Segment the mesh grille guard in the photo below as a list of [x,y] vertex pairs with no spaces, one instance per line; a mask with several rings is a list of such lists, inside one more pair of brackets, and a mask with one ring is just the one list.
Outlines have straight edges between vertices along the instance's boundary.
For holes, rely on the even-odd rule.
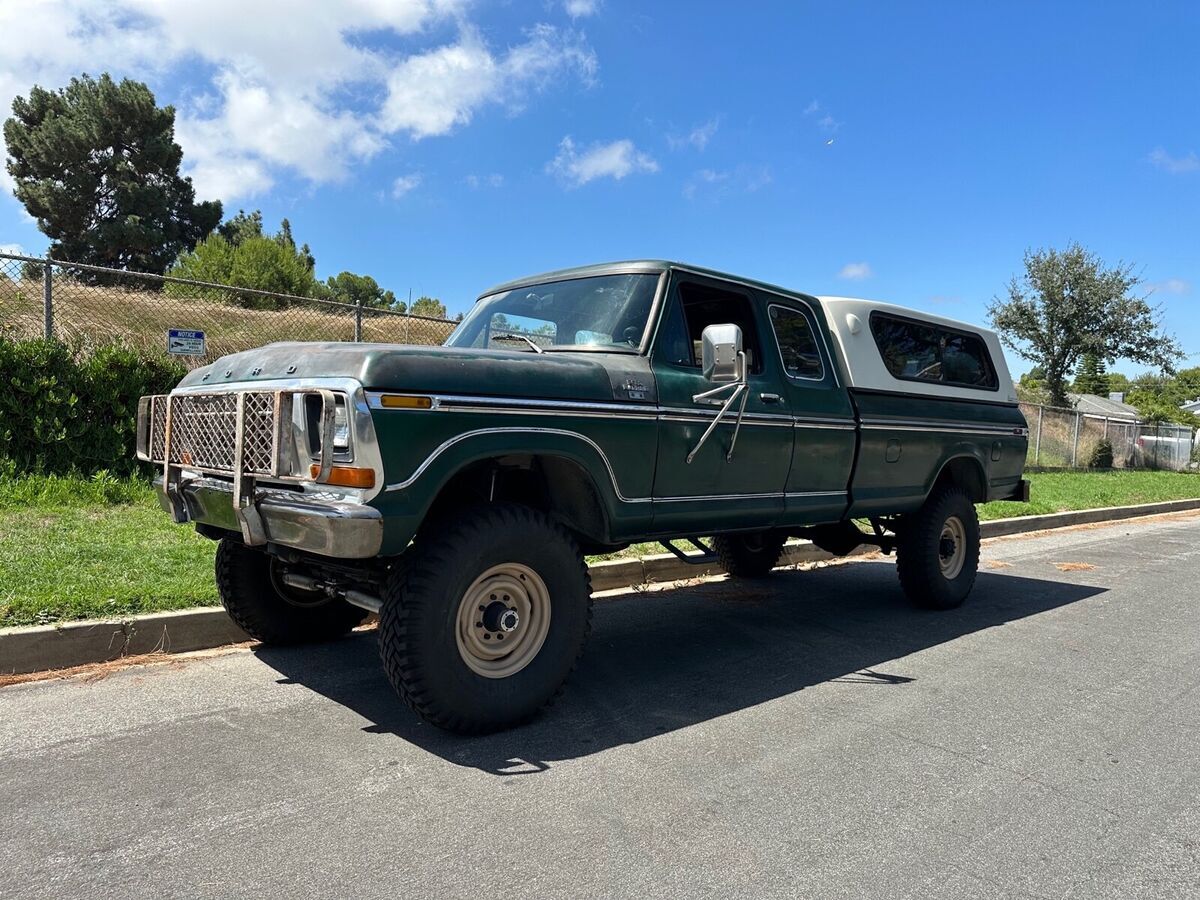
[[[266,535],[253,500],[255,477],[281,481],[324,481],[334,463],[334,438],[337,395],[329,389],[299,389],[196,392],[144,397],[139,404],[137,457],[163,467],[163,483],[176,522],[188,522],[188,511],[178,486],[182,469],[233,477],[233,503],[247,544],[258,545],[266,542]],[[309,395],[320,398],[318,473],[314,479],[308,464],[308,447],[297,456],[293,420],[294,401]]]

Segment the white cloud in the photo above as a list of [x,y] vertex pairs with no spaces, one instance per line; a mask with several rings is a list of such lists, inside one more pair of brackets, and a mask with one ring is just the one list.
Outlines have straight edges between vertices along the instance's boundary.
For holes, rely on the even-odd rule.
[[[108,72],[161,84],[169,77],[186,85],[177,105],[177,138],[185,150],[185,173],[193,175],[200,197],[231,200],[267,190],[283,170],[294,172],[316,184],[345,179],[356,164],[378,155],[397,134],[417,139],[446,134],[491,103],[517,112],[532,95],[571,79],[593,82],[597,66],[595,55],[580,34],[535,24],[514,45],[495,53],[466,18],[469,0],[292,0],[285,6],[218,0],[190,3],[173,0],[44,0],[31,9],[28,4],[0,3],[0,113],[6,115],[13,98],[37,84],[56,89],[81,72]],[[457,37],[432,43],[426,36],[440,29],[456,30]],[[406,51],[393,49],[397,37],[405,38]]]
[[838,277],[849,280],[863,280],[872,277],[873,273],[870,265],[865,262],[853,262],[844,265],[839,272]]
[[14,255],[27,255],[22,245],[14,243],[9,243],[7,244],[0,244],[0,253]]
[[418,187],[422,182],[423,179],[420,173],[412,173],[405,175],[399,176],[392,182],[392,197],[398,200]]
[[528,32],[526,41],[511,48],[500,57],[493,55],[476,33],[467,28],[457,43],[407,58],[390,73],[387,80],[388,95],[381,111],[382,125],[387,132],[407,131],[417,138],[446,134],[456,126],[468,124],[479,108],[489,103],[505,103],[518,108],[528,92],[544,89],[553,79],[576,73],[586,82],[593,80],[597,66],[595,55],[577,35],[561,33],[551,26],[539,25]]
[[619,180],[635,173],[650,173],[659,171],[658,163],[646,153],[638,151],[630,139],[615,140],[609,143],[595,143],[580,152],[571,137],[567,136],[560,143],[558,152],[554,159],[547,164],[546,171],[561,179],[570,186],[577,187],[599,178],[609,177]]
[[572,19],[591,16],[598,12],[600,5],[600,0],[565,0],[563,5],[566,12]]
[[1152,293],[1159,293],[1177,295],[1184,295],[1190,293],[1192,288],[1191,283],[1186,280],[1178,278],[1170,278],[1163,281],[1151,283],[1147,285]]
[[713,118],[702,124],[695,127],[686,135],[667,135],[668,146],[673,150],[691,146],[698,150],[704,150],[709,142],[716,132],[719,126],[719,119]]
[[498,172],[485,175],[469,174],[464,178],[464,182],[473,189],[477,189],[483,187],[498,188],[504,185],[504,176]]
[[815,120],[817,127],[828,136],[837,132],[843,123],[837,120],[824,108],[820,102],[814,99],[802,110],[805,117],[819,116]]
[[1160,146],[1150,153],[1148,159],[1155,166],[1173,175],[1184,174],[1200,170],[1200,157],[1193,151],[1183,156],[1175,157],[1171,155]]
[[773,179],[770,168],[766,166],[740,165],[731,170],[701,169],[685,183],[682,193],[686,199],[693,200],[699,198],[710,200],[719,200],[734,194],[753,193],[769,185]]

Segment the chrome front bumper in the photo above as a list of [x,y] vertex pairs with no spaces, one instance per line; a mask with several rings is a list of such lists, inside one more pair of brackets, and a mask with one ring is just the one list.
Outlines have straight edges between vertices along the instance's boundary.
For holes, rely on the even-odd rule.
[[[320,503],[306,500],[303,494],[255,487],[252,497],[242,498],[243,502],[256,510],[267,542],[335,558],[355,559],[375,557],[381,549],[383,537],[382,516],[377,509],[354,502],[322,499]],[[234,484],[220,479],[198,477],[180,479],[176,494],[182,502],[187,521],[210,526],[239,534],[243,533],[243,526],[234,503]],[[163,510],[176,514],[176,508],[160,477],[154,483]]]

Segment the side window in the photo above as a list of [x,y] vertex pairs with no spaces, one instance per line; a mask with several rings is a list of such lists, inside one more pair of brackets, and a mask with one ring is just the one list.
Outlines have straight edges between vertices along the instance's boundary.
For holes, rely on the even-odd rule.
[[927,323],[912,321],[873,312],[871,316],[871,330],[884,363],[890,373],[898,379],[925,381],[992,390],[997,389],[997,377],[985,344],[979,336]]
[[823,366],[810,321],[807,316],[798,310],[773,304],[770,308],[770,319],[778,344],[785,373],[793,378],[821,380],[823,376]]
[[737,324],[743,333],[743,346],[750,372],[757,374],[762,371],[761,345],[750,299],[746,295],[693,283],[681,283],[677,289],[677,295],[664,321],[658,349],[670,363],[699,368],[701,361],[701,336],[707,326],[715,324]]

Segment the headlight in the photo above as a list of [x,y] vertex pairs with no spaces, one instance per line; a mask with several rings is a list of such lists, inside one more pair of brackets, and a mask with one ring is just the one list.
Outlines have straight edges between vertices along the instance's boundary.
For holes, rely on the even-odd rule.
[[[351,413],[346,395],[336,395],[334,399],[333,426],[333,452],[336,458],[344,458],[350,454],[352,442],[351,427]],[[322,418],[324,410],[324,404],[320,395],[315,393],[309,393],[305,397],[306,426],[309,450],[314,459],[321,454],[322,429]]]
[[334,418],[334,437],[333,444],[335,452],[344,452],[349,450],[350,440],[350,426],[346,400],[342,397],[337,397]]

